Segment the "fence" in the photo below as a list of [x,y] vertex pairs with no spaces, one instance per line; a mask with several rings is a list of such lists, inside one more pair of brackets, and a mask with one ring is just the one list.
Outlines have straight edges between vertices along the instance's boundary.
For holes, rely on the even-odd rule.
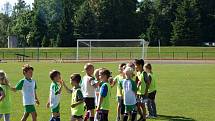
[[[74,60],[76,59],[76,52],[23,52],[9,52],[3,51],[5,52],[0,52],[0,60],[16,60],[20,61],[29,60]],[[215,52],[160,52],[162,53],[154,52],[148,52],[146,55],[145,59],[149,59],[156,60],[160,59],[163,60],[215,60]],[[103,52],[96,52],[92,53],[88,52],[80,52],[79,55],[79,59],[82,60],[106,60],[108,59],[113,60],[130,59],[141,58],[141,52],[130,52],[132,51],[124,52],[120,52],[116,51],[112,52],[105,52],[101,51]]]

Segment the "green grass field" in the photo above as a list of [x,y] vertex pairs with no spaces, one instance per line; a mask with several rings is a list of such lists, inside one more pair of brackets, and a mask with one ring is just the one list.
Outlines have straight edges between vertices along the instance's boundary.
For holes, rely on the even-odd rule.
[[[159,56],[159,51],[158,47],[149,47],[147,50],[147,57],[145,58],[152,59],[215,59],[215,48],[213,47],[161,47],[161,52]],[[108,58],[115,59],[115,58],[119,59],[140,58],[141,56],[141,49],[143,48],[133,47],[128,47],[124,48],[120,47],[105,47],[101,48],[92,48],[91,54],[91,58],[100,59],[110,59]],[[75,47],[73,48],[40,48],[39,51],[39,58],[42,59],[76,59],[76,49]],[[29,59],[37,59],[38,55],[38,49],[36,48],[15,48],[9,49],[5,48],[1,48],[0,51],[0,58],[3,59],[15,59],[17,58],[15,54],[24,54],[29,56]],[[80,48],[79,58],[82,59],[88,59],[90,55],[89,52],[90,52],[89,48],[84,47],[86,48]]]
[[[213,121],[215,118],[215,95],[214,91],[215,79],[215,75],[213,74],[215,71],[215,65],[182,65],[178,64],[164,65],[166,64],[161,65],[153,65],[154,73],[156,73],[159,78],[157,81],[158,89],[157,98],[156,100],[157,104],[158,114],[161,115],[158,119],[150,120],[148,121],[155,121],[153,120],[162,121]],[[38,88],[37,92],[40,100],[41,105],[37,107],[38,121],[48,121],[50,117],[50,110],[45,107],[48,98],[49,92],[49,87],[51,82],[49,78],[49,71],[53,69],[58,70],[62,72],[62,76],[68,85],[69,83],[69,77],[71,73],[80,73],[84,75],[82,72],[83,68],[83,64],[73,64],[39,63],[29,63],[35,67],[34,76],[37,81]],[[12,85],[14,85],[23,77],[21,69],[22,63],[0,63],[0,68],[6,71]],[[23,113],[22,99],[21,92],[11,92],[12,104],[12,111],[11,115],[12,121],[16,121],[20,120]],[[67,94],[64,89],[61,100],[61,121],[68,121],[70,118],[70,105],[71,95]],[[111,105],[111,110],[109,114],[109,121],[115,121],[116,113],[116,106],[117,104],[115,94],[116,96],[116,88],[113,88],[112,92]],[[113,72],[113,76],[117,74],[117,64],[112,64],[95,64],[95,68],[104,67],[109,69]]]

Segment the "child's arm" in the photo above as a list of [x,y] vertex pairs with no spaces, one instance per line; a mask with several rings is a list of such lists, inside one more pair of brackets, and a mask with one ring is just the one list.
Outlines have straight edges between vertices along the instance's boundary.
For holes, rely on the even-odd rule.
[[46,105],[47,108],[50,108],[50,97],[49,97],[47,102]]
[[100,95],[101,95],[99,99],[97,110],[100,110],[101,106],[101,105],[103,102],[104,97],[106,97],[108,93],[109,90],[108,89],[107,85],[105,85],[101,87],[101,90]]
[[22,89],[24,82],[24,80],[20,80],[16,85],[15,87],[11,87],[10,85],[10,89],[15,92],[19,90],[23,90]]
[[5,94],[2,88],[0,88],[0,101],[1,101],[5,98]]
[[144,79],[146,84],[145,93],[145,94],[143,95],[148,96],[148,90],[150,85],[151,79],[147,74],[148,73],[144,73]]
[[113,83],[111,83],[111,87],[114,87],[117,82],[117,78],[116,76],[113,80]]
[[37,94],[35,89],[35,100],[38,105],[40,105],[40,104]]
[[63,84],[63,85],[68,93],[72,93],[74,91],[71,89],[69,89],[65,83],[64,81]]
[[98,102],[98,106],[96,110],[100,110],[102,102],[103,102],[103,97],[101,95]]

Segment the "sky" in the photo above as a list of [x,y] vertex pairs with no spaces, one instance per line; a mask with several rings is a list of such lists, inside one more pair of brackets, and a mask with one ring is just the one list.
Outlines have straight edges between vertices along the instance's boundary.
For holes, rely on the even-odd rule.
[[[1,9],[6,2],[9,2],[13,7],[14,5],[17,1],[18,0],[16,0],[0,0],[0,12],[2,12]],[[25,0],[26,3],[31,5],[34,1],[35,0]]]

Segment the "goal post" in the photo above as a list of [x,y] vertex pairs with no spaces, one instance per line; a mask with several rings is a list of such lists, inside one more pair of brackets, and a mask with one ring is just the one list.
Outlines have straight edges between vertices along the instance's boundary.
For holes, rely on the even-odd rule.
[[[115,52],[117,57],[117,51],[122,51],[127,50],[127,48],[129,48],[136,47],[139,52],[137,53],[141,53],[141,58],[144,59],[145,59],[147,53],[147,49],[149,42],[148,42],[143,39],[77,39],[76,56],[76,60],[80,60],[81,59],[80,55],[81,51],[80,53],[81,48],[86,48],[81,50],[83,51],[81,52],[87,52],[88,54],[88,60],[94,59],[96,58],[92,58],[92,48],[94,51],[94,53],[98,54],[101,49],[102,47],[102,49],[106,48],[106,50],[114,50],[114,48],[116,49]],[[102,50],[102,55],[104,51],[105,52],[107,51],[103,50]],[[120,52],[122,53],[124,52]]]

